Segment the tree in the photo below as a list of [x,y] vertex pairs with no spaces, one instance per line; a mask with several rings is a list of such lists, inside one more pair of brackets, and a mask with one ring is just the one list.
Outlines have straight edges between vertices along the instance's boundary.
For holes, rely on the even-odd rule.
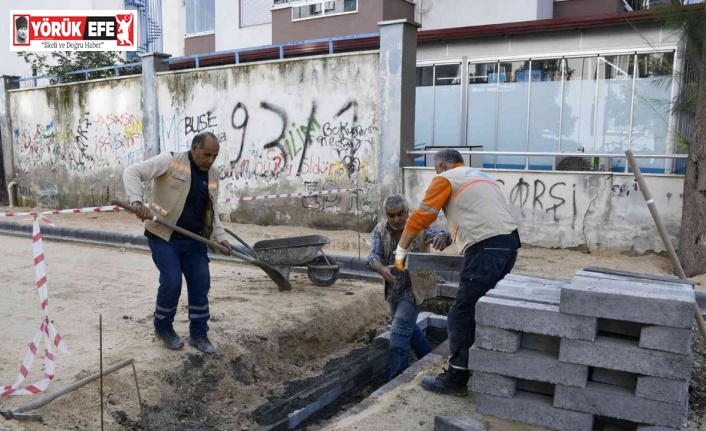
[[688,277],[706,273],[706,4],[683,6],[679,0],[671,0],[671,4],[655,11],[664,24],[679,31],[685,45],[686,62],[695,72],[695,83],[682,88],[682,111],[689,106],[693,107],[693,119],[695,126],[693,135],[684,137],[684,142],[688,147],[688,157],[684,182],[682,220],[678,253],[683,269]]
[[[59,82],[61,76],[61,82],[78,82],[86,79],[85,74],[68,74],[76,71],[124,64],[132,61],[125,62],[118,52],[110,51],[106,52],[94,51],[81,51],[69,52],[51,52],[51,61],[48,56],[32,52],[17,52],[19,56],[32,67],[33,76],[52,75],[58,76],[50,78],[50,83],[55,84]],[[89,72],[88,79],[94,79],[105,78],[115,76],[114,69]],[[120,70],[120,75],[137,74],[141,73],[141,67],[137,66],[133,68]]]

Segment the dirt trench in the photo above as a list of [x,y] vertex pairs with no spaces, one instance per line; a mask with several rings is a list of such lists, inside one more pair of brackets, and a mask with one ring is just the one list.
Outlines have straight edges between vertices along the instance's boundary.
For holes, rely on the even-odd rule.
[[[199,353],[186,353],[180,364],[159,376],[161,383],[161,403],[145,402],[151,430],[237,430],[255,428],[259,425],[270,423],[277,418],[261,419],[269,400],[276,400],[291,396],[292,390],[320,380],[322,375],[341,362],[370,348],[372,337],[386,329],[389,318],[384,305],[376,304],[366,310],[350,307],[330,312],[322,310],[310,321],[290,323],[281,331],[274,331],[266,335],[254,334],[239,334],[225,345],[218,356],[206,356]],[[143,429],[136,407],[130,414],[116,405],[109,412],[121,431]]]

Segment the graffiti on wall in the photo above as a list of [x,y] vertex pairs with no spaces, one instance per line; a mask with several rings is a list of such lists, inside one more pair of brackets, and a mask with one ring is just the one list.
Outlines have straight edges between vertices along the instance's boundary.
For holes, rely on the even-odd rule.
[[[286,108],[287,103],[279,103],[270,99],[254,101],[237,101],[201,112],[189,112],[181,116],[176,113],[161,117],[160,131],[163,144],[170,150],[184,151],[190,148],[191,141],[196,134],[206,131],[215,133],[222,147],[217,164],[221,172],[221,185],[228,198],[238,196],[244,190],[250,191],[287,182],[294,182],[297,192],[319,190],[330,188],[349,187],[358,181],[362,186],[375,184],[376,179],[373,170],[379,128],[360,113],[359,102],[354,98],[346,98],[333,109],[322,109],[316,100],[307,101],[305,109],[294,110]],[[362,202],[360,198],[352,199],[337,195],[304,198],[300,205],[307,209],[319,211],[351,211]]]
[[34,123],[21,119],[14,120],[22,125],[14,129],[17,166],[23,173],[38,168],[47,168],[54,172],[65,171],[74,174],[85,174],[98,172],[106,168],[121,168],[142,160],[142,118],[132,113],[108,114],[93,114],[89,112],[78,113],[74,122],[67,123],[72,127],[63,131],[56,127],[57,121],[65,123],[64,119],[52,119],[48,122]]
[[[612,175],[608,175],[604,179],[598,180],[592,185],[577,188],[577,180],[584,177],[577,177],[572,181],[548,181],[546,176],[542,178],[528,179],[524,176],[510,183],[502,179],[497,180],[500,184],[508,203],[515,208],[516,214],[523,219],[528,219],[558,223],[570,220],[572,229],[577,229],[577,219],[581,220],[596,205],[596,200],[612,201],[616,205],[628,206],[632,204],[632,200],[636,199],[640,206],[643,202],[639,187],[635,179],[619,179]],[[671,205],[674,201],[672,192],[665,192],[666,204]],[[679,204],[683,198],[683,194],[679,194]],[[631,198],[630,202],[624,201]]]

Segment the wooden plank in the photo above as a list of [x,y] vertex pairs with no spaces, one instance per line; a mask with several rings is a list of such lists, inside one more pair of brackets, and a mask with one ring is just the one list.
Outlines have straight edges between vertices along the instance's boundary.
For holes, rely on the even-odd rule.
[[423,270],[448,271],[461,272],[463,261],[463,256],[433,253],[408,253],[406,261],[406,270]]
[[540,428],[536,427],[526,424],[522,423],[494,417],[486,416],[483,421],[488,431],[550,431],[545,428]]

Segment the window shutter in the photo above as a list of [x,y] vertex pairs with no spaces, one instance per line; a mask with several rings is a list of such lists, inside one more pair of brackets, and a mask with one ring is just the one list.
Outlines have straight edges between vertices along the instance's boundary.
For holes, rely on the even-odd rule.
[[273,5],[273,0],[241,0],[241,26],[244,27],[257,25],[271,23],[271,9]]

